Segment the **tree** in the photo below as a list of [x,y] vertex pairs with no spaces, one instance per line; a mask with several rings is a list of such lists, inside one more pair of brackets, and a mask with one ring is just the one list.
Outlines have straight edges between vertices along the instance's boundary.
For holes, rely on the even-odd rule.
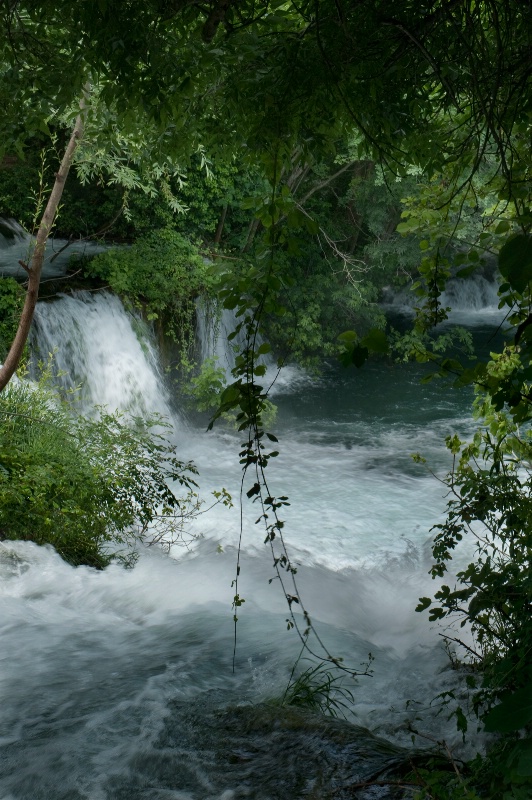
[[293,174],[356,129],[360,134],[358,158],[378,159],[400,173],[412,162],[431,172],[453,159],[456,174],[476,172],[488,147],[498,154],[504,179],[514,187],[512,133],[527,111],[523,101],[530,78],[530,64],[525,55],[531,24],[520,2],[487,0],[473,5],[463,0],[430,0],[421,4],[382,2],[341,3],[324,0],[299,4],[245,1],[171,4],[103,0],[99,3],[43,0],[36,2],[3,3],[0,42],[3,108],[9,109],[0,123],[1,151],[21,152],[35,131],[43,131],[74,106],[88,81],[101,108],[111,115],[99,138],[107,148],[118,132],[127,133],[147,124],[155,134],[150,143],[152,156],[189,158],[200,142],[215,156],[239,150],[260,163],[276,191],[280,191],[282,174]]
[[82,98],[80,112],[77,117],[74,127],[51,191],[39,227],[29,265],[21,262],[29,277],[25,301],[17,331],[10,349],[0,370],[0,392],[5,387],[15,372],[21,359],[30,329],[37,300],[47,238],[50,234],[61,198],[65,182],[73,160],[75,150],[83,134],[85,103]]

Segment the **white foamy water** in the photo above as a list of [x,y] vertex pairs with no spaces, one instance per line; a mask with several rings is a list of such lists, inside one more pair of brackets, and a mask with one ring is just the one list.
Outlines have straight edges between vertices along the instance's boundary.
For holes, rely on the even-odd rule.
[[171,413],[168,401],[168,393],[161,378],[157,358],[147,327],[138,317],[126,314],[119,299],[107,292],[79,292],[73,295],[65,295],[57,302],[38,304],[33,333],[34,360],[47,361],[52,354],[54,369],[62,373],[62,384],[69,389],[79,388],[79,399],[82,409],[88,411],[95,405],[105,405],[111,410],[126,411],[133,415],[161,414],[169,418]]
[[[282,694],[300,645],[296,635],[286,630],[287,606],[272,569],[272,555],[264,544],[264,528],[254,524],[260,509],[244,498],[241,565],[238,591],[246,602],[239,612],[236,671],[232,672],[233,643],[232,600],[240,528],[238,451],[241,434],[221,428],[209,434],[171,416],[170,401],[147,330],[110,295],[81,293],[39,307],[33,342],[41,356],[55,349],[64,387],[82,383],[80,402],[87,408],[95,402],[140,413],[154,409],[173,418],[179,457],[197,461],[203,495],[225,486],[234,496],[236,508],[215,507],[194,522],[197,539],[190,549],[174,547],[170,558],[154,548],[144,551],[133,571],[114,566],[102,571],[67,566],[53,551],[27,543],[0,543],[0,623],[3,645],[0,657],[0,749],[4,766],[0,779],[0,800],[230,800],[299,797],[295,789],[273,789],[266,779],[274,779],[287,747],[263,753],[264,741],[256,728],[249,729],[245,744],[228,728],[227,708],[245,708]],[[282,510],[287,545],[297,571],[300,595],[329,650],[356,668],[373,653],[375,674],[348,685],[354,690],[353,719],[396,742],[408,744],[407,723],[421,714],[420,728],[442,736],[442,717],[434,719],[429,704],[434,695],[456,684],[436,631],[414,608],[418,597],[436,590],[429,576],[429,528],[442,517],[444,487],[409,458],[412,451],[423,451],[440,475],[447,465],[442,439],[447,432],[468,432],[467,397],[442,401],[437,387],[419,388],[417,368],[378,366],[359,373],[331,369],[322,380],[278,394],[278,419],[273,430],[280,438],[280,454],[267,469],[272,494],[288,494],[291,505]],[[313,741],[292,731],[293,760],[308,772],[308,753]],[[444,735],[453,740],[453,724],[447,724]]]
[[[19,223],[12,219],[0,219],[0,275],[16,277],[18,279],[26,279],[26,272],[19,262],[29,263],[34,248],[35,240]],[[72,241],[51,237],[47,241],[43,266],[43,279],[60,277],[64,275],[69,265],[70,260],[73,255],[93,255],[103,251],[105,247],[93,241]]]
[[[507,310],[498,308],[499,301],[498,292],[499,282],[496,278],[488,279],[481,275],[475,275],[466,279],[455,278],[448,281],[445,291],[441,293],[440,304],[442,308],[449,308],[447,324],[460,325],[468,327],[484,326],[488,325],[496,326],[504,321]],[[411,291],[405,289],[397,292],[388,291],[385,295],[385,307],[409,316],[414,315],[414,307],[421,302]]]

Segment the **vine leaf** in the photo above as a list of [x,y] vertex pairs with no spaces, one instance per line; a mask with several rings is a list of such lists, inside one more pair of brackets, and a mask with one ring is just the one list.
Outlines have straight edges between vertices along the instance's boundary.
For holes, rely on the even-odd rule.
[[499,257],[499,269],[503,277],[511,286],[515,290],[522,294],[526,289],[529,283],[532,279],[532,237],[521,234],[515,236],[505,243],[500,252]]
[[532,720],[532,686],[527,686],[503,698],[500,704],[491,709],[484,718],[485,730],[491,732],[507,733],[518,730],[529,724]]

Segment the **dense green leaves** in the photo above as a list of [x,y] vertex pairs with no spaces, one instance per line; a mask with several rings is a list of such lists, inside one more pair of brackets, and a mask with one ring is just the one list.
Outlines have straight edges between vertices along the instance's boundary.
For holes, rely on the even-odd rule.
[[527,686],[509,695],[501,697],[501,702],[490,710],[484,719],[485,729],[489,732],[507,733],[521,729],[528,725],[532,722],[532,686]]
[[513,289],[522,294],[527,288],[532,280],[532,237],[525,235],[517,235],[508,240],[501,249],[498,262],[499,270],[502,276],[510,285]]
[[[155,542],[168,546],[181,540],[186,519],[197,510],[198,502],[194,490],[194,466],[177,460],[173,447],[160,432],[161,420],[126,420],[102,410],[97,420],[72,415],[46,387],[17,382],[9,386],[0,396],[0,538],[30,540],[40,544],[51,544],[63,558],[73,564],[86,564],[100,568],[117,556],[128,563],[134,555],[135,547],[141,542]],[[181,497],[171,486],[184,490]]]
[[153,231],[140,238],[130,247],[112,248],[97,256],[85,265],[86,273],[102,280],[116,292],[142,310],[148,320],[158,321],[159,329],[178,342],[182,366],[187,367],[194,341],[196,301],[199,295],[207,296],[212,290],[212,279],[204,259],[199,255],[196,247],[173,230],[167,228]]
[[24,292],[21,286],[12,278],[5,278],[0,278],[0,363],[4,359],[13,338],[15,334],[24,300]]

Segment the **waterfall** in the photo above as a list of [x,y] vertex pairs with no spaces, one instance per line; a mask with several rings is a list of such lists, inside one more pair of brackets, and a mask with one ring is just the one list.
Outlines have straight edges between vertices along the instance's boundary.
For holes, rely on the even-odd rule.
[[[448,323],[470,326],[488,325],[497,324],[504,316],[504,312],[498,308],[498,291],[499,283],[496,278],[490,280],[481,275],[475,275],[466,279],[454,278],[448,281],[445,291],[440,295],[440,303],[443,308],[447,307],[451,309],[448,319]],[[387,288],[384,292],[383,304],[385,308],[408,315],[413,314],[414,307],[420,302],[410,290],[404,289],[397,291]]]
[[235,312],[224,308],[219,315],[215,309],[199,300],[196,307],[196,335],[201,362],[211,359],[215,360],[217,367],[222,368],[225,374],[226,384],[233,380],[232,371],[235,365],[235,354],[241,346],[245,344],[245,338],[242,332],[232,341],[228,341],[228,336],[234,331],[238,323]]
[[[273,575],[271,551],[266,547],[256,505],[244,496],[253,476],[245,477],[242,516],[238,504],[242,473],[238,455],[243,435],[227,428],[207,433],[191,424],[179,432],[178,457],[197,462],[202,496],[223,486],[231,492],[237,509],[216,505],[196,520],[201,537],[189,549],[171,550],[171,559],[155,547],[143,551],[134,569],[71,567],[50,549],[27,542],[0,542],[0,632],[4,646],[0,660],[0,799],[5,800],[52,800],[131,798],[191,800],[311,796],[308,780],[338,781],[334,747],[345,741],[344,764],[359,770],[360,756],[355,743],[364,741],[364,752],[387,752],[388,744],[360,738],[360,730],[339,722],[303,717],[262,701],[282,696],[301,645],[293,632],[286,632],[286,599]],[[279,395],[276,428],[280,452],[267,471],[272,493],[289,495],[290,505],[283,509],[284,536],[297,572],[299,592],[330,651],[356,668],[373,653],[375,674],[352,686],[351,720],[396,743],[409,745],[408,722],[454,746],[455,722],[431,716],[430,702],[439,692],[456,690],[457,673],[449,669],[437,632],[425,616],[413,612],[418,599],[437,590],[429,576],[426,543],[430,526],[441,519],[443,504],[441,485],[409,458],[420,449],[437,472],[446,468],[448,453],[442,441],[449,432],[467,435],[469,396],[439,397],[437,384],[419,386],[419,366],[376,364],[374,368],[350,372],[329,364],[322,380]],[[148,329],[111,294],[82,292],[39,304],[32,339],[35,361],[53,351],[64,389],[79,384],[82,410],[97,402],[143,414],[155,410],[170,415],[170,403]],[[246,602],[239,612],[236,672],[232,672],[234,578],[239,547],[239,592]],[[204,335],[204,353],[225,358],[225,345]],[[321,773],[315,766],[325,756],[331,765]],[[330,723],[334,745],[325,736]]]
[[[0,276],[9,276],[21,279],[26,278],[26,272],[19,263],[21,260],[28,264],[36,240],[19,223],[12,219],[6,219],[0,218]],[[43,279],[63,276],[66,272],[72,255],[94,255],[105,250],[104,246],[92,241],[72,241],[50,237],[46,245],[43,269]]]
[[498,305],[499,301],[498,294],[499,281],[495,279],[489,280],[481,275],[475,275],[466,279],[455,278],[448,282],[446,289],[441,296],[442,307],[450,307],[449,323],[471,326],[490,324],[495,324],[504,318],[505,312],[499,309]]
[[64,389],[78,389],[78,400],[81,410],[90,413],[95,405],[104,405],[110,410],[119,410],[141,416],[157,413],[169,418],[172,414],[168,395],[159,367],[149,330],[137,314],[127,313],[117,297],[107,292],[93,293],[83,291],[70,295],[62,295],[54,302],[38,303],[31,340],[33,374],[37,372],[38,361],[45,363],[52,354],[54,368]]
[[[217,366],[223,368],[226,383],[231,383],[234,379],[232,374],[235,364],[235,357],[246,345],[245,333],[241,330],[231,341],[227,338],[237,327],[239,320],[233,310],[222,309],[220,314],[200,301],[196,307],[196,335],[201,362],[211,359],[215,360]],[[280,369],[271,353],[261,355],[256,363],[266,366],[266,374],[260,381],[264,387],[269,389],[270,396],[293,391],[310,381],[310,377],[300,368],[293,364],[286,364]],[[259,333],[256,338],[256,348],[264,342]]]

